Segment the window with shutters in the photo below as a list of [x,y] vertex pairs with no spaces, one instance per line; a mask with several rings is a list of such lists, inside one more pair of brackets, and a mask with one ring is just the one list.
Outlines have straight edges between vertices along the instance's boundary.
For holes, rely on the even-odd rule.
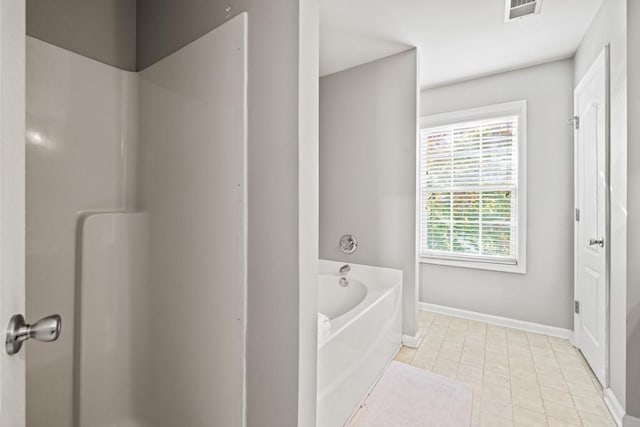
[[422,128],[420,134],[420,254],[422,262],[522,273],[526,271],[526,101],[510,103],[422,118]]

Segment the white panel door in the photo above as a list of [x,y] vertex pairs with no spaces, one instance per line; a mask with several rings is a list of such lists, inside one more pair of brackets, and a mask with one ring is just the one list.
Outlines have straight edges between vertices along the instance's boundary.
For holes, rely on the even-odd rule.
[[25,423],[25,366],[24,351],[11,356],[5,351],[6,327],[13,314],[24,313],[25,301],[25,200],[25,156],[24,152],[25,102],[25,0],[0,0],[0,327],[2,332],[0,354],[0,426],[23,427]]
[[607,156],[607,56],[606,50],[601,53],[574,92],[574,106],[578,124],[575,136],[576,152],[576,198],[577,216],[575,239],[576,284],[575,293],[576,300],[579,304],[575,319],[575,334],[576,344],[583,354],[601,383],[605,384],[605,377],[607,358],[606,320],[608,303],[607,256],[608,241],[607,230],[608,177]]

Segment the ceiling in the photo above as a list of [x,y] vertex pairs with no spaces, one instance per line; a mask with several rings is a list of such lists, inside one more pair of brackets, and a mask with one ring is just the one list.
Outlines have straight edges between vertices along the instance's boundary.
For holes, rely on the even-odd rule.
[[504,22],[505,0],[320,0],[320,75],[326,75],[415,47],[420,50],[420,82],[422,89],[573,56],[587,29],[603,0],[543,0],[541,14],[509,22]]

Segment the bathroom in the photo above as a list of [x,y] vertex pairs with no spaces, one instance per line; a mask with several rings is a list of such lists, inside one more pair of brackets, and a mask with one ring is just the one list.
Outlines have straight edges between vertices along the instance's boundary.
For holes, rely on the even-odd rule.
[[303,0],[100,0],[0,0],[0,235],[0,304],[6,347],[0,358],[0,427],[346,426],[640,425],[640,330],[638,269],[626,256],[635,249],[638,154],[630,142],[640,128],[630,119],[640,106],[639,5],[632,0],[500,0],[451,2]]

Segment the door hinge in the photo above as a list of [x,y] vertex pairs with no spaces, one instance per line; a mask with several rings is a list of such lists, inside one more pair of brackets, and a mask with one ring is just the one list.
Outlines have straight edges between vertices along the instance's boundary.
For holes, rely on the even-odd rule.
[[575,208],[575,221],[578,222],[580,221],[580,210],[577,208]]
[[580,312],[580,302],[576,300],[574,302],[574,312],[577,314],[581,313]]
[[580,120],[579,116],[574,116],[569,120],[569,124],[575,126],[573,127],[577,130],[579,129],[580,121]]

